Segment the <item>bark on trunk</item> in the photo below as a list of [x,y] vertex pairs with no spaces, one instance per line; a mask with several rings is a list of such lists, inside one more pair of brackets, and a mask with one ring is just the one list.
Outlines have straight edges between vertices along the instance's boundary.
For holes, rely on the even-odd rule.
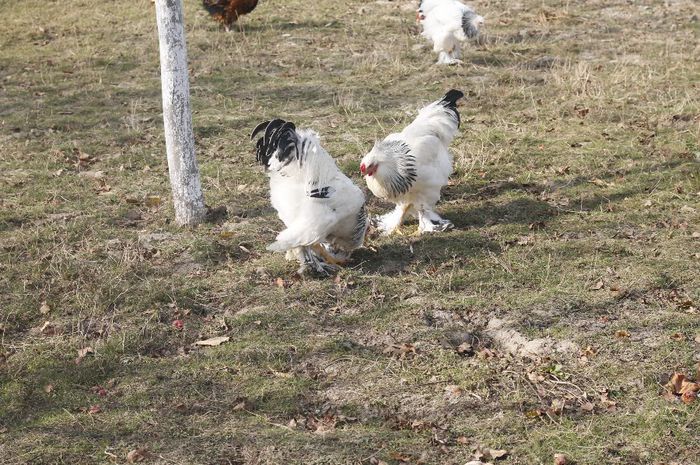
[[159,37],[164,126],[170,179],[173,196],[176,224],[181,225],[193,225],[203,222],[205,215],[205,209],[195,152],[190,105],[187,59],[182,0],[156,0],[156,13]]

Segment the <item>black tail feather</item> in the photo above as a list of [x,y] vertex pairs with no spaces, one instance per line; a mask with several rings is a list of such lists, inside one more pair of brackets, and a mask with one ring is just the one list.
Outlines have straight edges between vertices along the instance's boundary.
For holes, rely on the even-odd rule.
[[474,11],[465,11],[462,18],[462,28],[464,33],[468,38],[472,39],[476,37],[479,33],[479,29],[473,23],[473,22],[477,15]]
[[270,160],[275,154],[279,161],[285,164],[289,163],[293,158],[298,158],[298,151],[297,147],[298,139],[295,124],[278,119],[261,123],[254,129],[251,135],[251,141],[262,131],[265,130],[264,135],[257,140],[256,147],[256,161],[269,168],[269,164]]
[[454,89],[450,89],[445,95],[440,102],[444,106],[449,109],[453,111],[456,116],[457,120],[458,126],[459,127],[461,123],[460,115],[457,109],[457,101],[464,97],[464,92]]
[[225,9],[221,2],[216,0],[202,0],[203,7],[205,8],[210,15],[224,15]]

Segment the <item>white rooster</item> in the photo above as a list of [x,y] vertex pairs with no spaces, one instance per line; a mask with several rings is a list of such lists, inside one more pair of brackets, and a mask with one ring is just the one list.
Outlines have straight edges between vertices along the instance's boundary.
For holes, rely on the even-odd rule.
[[417,12],[417,18],[423,27],[422,35],[433,42],[435,52],[439,53],[438,64],[452,64],[461,63],[461,44],[467,40],[476,37],[484,23],[484,18],[476,13],[472,8],[457,0],[421,0]]
[[311,130],[296,130],[295,124],[278,119],[259,124],[252,132],[251,140],[264,130],[256,145],[256,160],[264,165],[270,180],[270,200],[286,227],[266,249],[285,253],[288,260],[296,259],[302,264],[298,272],[302,273],[310,268],[317,272],[327,274],[348,259],[353,250],[363,245],[368,223],[364,206],[365,200],[362,190],[338,169],[333,159],[321,146],[318,134]]
[[442,218],[435,211],[435,206],[440,198],[441,188],[446,185],[452,170],[452,156],[448,149],[459,128],[460,118],[456,105],[458,100],[464,96],[463,92],[452,89],[443,98],[422,108],[415,120],[400,133],[391,134],[382,141],[376,143],[372,150],[362,159],[360,170],[373,194],[396,204],[395,210],[379,218],[376,222],[378,229],[385,234],[390,234],[398,229],[407,214],[417,215],[419,220],[419,232],[432,232],[449,230],[454,226],[450,221]]

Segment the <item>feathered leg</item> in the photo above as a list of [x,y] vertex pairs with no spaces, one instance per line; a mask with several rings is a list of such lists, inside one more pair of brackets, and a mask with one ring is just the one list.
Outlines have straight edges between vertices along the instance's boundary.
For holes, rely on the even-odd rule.
[[410,204],[400,204],[402,203],[396,205],[396,207],[393,211],[381,216],[375,220],[373,222],[377,228],[385,235],[389,235],[396,231],[400,227],[407,212],[411,206]]
[[344,264],[346,260],[339,256],[334,254],[326,245],[315,244],[312,248],[316,254],[318,254],[326,263],[331,265],[336,266]]
[[310,269],[318,273],[328,275],[337,270],[339,266],[325,262],[314,252],[313,247],[304,247],[300,248],[302,252],[302,258],[300,261],[301,265],[298,271],[299,274],[303,274]]
[[437,64],[444,64],[451,65],[460,63],[459,57],[455,57],[453,53],[457,44],[455,39],[452,36],[452,32],[442,32],[434,38],[434,51],[438,52],[439,55]]
[[419,233],[430,232],[442,232],[450,230],[454,228],[454,226],[452,222],[446,219],[444,219],[433,210],[429,208],[424,208],[418,211],[419,221]]
[[462,63],[461,58],[462,58],[461,47],[459,43],[456,43],[454,47],[452,54],[452,56],[457,62]]

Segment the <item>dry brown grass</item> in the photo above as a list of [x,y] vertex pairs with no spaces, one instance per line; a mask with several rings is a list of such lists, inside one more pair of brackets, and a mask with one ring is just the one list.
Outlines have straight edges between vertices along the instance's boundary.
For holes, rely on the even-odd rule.
[[[698,22],[692,1],[473,1],[489,25],[478,44],[467,49],[464,66],[441,68],[413,25],[413,1],[266,1],[233,32],[224,34],[193,1],[186,1],[195,131],[207,203],[228,208],[228,217],[187,232],[172,226],[161,123],[155,20],[149,0],[0,3],[0,171],[0,455],[2,463],[125,463],[129,450],[148,448],[148,463],[257,464],[465,464],[479,448],[508,449],[504,464],[551,464],[555,453],[564,453],[580,465],[697,463],[698,403],[687,405],[661,397],[664,382],[674,370],[693,375],[699,356],[697,338],[700,128]],[[336,279],[295,279],[294,266],[264,250],[281,227],[267,201],[267,181],[254,163],[248,131],[265,118],[282,117],[316,129],[342,168],[359,182],[358,161],[374,140],[408,123],[419,107],[453,86],[467,91],[461,136],[453,143],[456,170],[440,208],[459,228],[443,236],[375,238]],[[196,349],[192,342],[221,334],[232,338],[220,347]],[[388,207],[372,199],[369,210],[377,214]],[[76,365],[80,348],[94,349]]]

